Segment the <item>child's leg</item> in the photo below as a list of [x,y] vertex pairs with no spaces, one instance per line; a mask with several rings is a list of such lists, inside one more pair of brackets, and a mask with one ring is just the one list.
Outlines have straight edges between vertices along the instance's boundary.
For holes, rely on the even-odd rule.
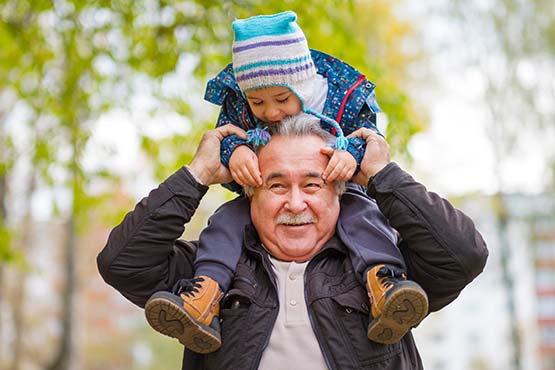
[[337,228],[337,234],[349,249],[353,266],[362,283],[366,281],[366,272],[373,266],[380,264],[387,264],[405,270],[404,260],[397,246],[397,232],[391,228],[388,221],[379,209],[375,201],[370,198],[355,185],[349,183],[340,201],[341,207]]
[[250,224],[250,203],[246,197],[242,196],[224,204],[216,210],[214,214],[209,218],[207,227],[201,233],[199,239],[199,246],[194,263],[195,271],[195,276],[207,276],[217,281],[222,291],[226,292],[229,288],[233,276],[242,251],[243,237],[245,226]]
[[343,195],[341,201],[341,210],[337,228],[338,235],[348,247],[355,270],[367,288],[371,306],[371,318],[368,328],[368,338],[376,342],[388,344],[396,343],[413,327],[419,324],[427,314],[428,308],[428,300],[425,291],[416,283],[407,279],[405,266],[402,255],[397,247],[397,236],[373,200],[354,186],[348,186],[347,190]]
[[145,314],[150,325],[156,330],[165,335],[176,338],[187,348],[198,353],[209,353],[218,349],[221,345],[221,339],[219,323],[219,301],[229,286],[242,251],[243,234],[245,226],[250,223],[250,206],[247,197],[240,197],[223,205],[210,217],[207,228],[201,233],[199,246],[195,260],[195,279],[181,279],[172,292],[157,292],[148,300],[145,306]]

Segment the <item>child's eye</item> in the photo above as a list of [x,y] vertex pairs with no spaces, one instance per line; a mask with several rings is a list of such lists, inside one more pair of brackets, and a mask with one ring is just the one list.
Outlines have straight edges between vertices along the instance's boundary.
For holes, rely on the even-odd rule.
[[260,101],[252,101],[251,99],[250,103],[255,106],[258,106],[262,104],[262,102]]
[[282,99],[277,99],[277,102],[280,103],[284,103],[288,101],[289,97],[288,95],[287,97],[286,97]]

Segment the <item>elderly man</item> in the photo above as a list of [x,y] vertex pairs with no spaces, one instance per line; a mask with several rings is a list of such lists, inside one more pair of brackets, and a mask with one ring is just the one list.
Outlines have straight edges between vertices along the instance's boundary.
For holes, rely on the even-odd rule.
[[[335,234],[342,184],[328,184],[321,178],[329,158],[325,154],[326,134],[315,121],[305,116],[297,116],[278,125],[270,142],[257,153],[264,185],[247,191],[250,198],[252,225],[245,232],[244,251],[237,267],[232,287],[223,299],[220,320],[223,346],[216,352],[204,355],[185,350],[183,369],[383,369],[398,370],[423,368],[410,331],[398,344],[382,345],[367,339],[369,312],[365,288],[356,278],[345,247]],[[244,134],[232,126],[224,126],[206,133],[190,165],[180,169],[140,202],[111,233],[107,245],[98,258],[99,269],[104,279],[135,304],[142,306],[154,292],[170,289],[183,278],[191,278],[196,243],[178,240],[209,185],[230,181],[229,172],[221,165],[218,157],[220,141],[229,134]],[[438,310],[455,299],[464,287],[482,271],[488,254],[484,242],[470,219],[437,195],[428,191],[390,160],[389,148],[385,140],[369,129],[355,133],[367,141],[366,153],[355,182],[368,186],[368,193],[374,198],[392,226],[400,233],[399,247],[405,259],[409,276],[425,289],[429,297],[430,311]],[[172,312],[160,311],[160,319],[168,326],[176,324],[175,330],[183,330],[172,319]]]

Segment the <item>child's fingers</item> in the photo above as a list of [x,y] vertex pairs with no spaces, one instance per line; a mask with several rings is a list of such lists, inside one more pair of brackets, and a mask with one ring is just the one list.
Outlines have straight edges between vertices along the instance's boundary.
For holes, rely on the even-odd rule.
[[322,176],[325,181],[331,181],[333,180],[329,180],[329,177],[332,172],[336,166],[337,165],[337,161],[332,157],[332,159],[330,160],[323,173]]
[[326,177],[326,181],[328,182],[332,182],[337,180],[341,175],[343,170],[343,167],[341,163],[338,163],[332,170],[328,176]]
[[337,178],[337,180],[344,181],[350,181],[356,169],[356,166],[355,168],[345,167]]
[[231,172],[230,170],[233,180],[236,182],[241,186],[245,186],[245,181],[244,183],[243,177],[240,171],[234,170],[232,170]]
[[245,182],[246,182],[248,186],[258,186],[259,181],[258,180],[258,176],[254,174],[249,170],[247,170],[244,175]]
[[331,158],[332,157],[335,150],[331,147],[329,146],[325,146],[321,148],[320,149],[320,153],[324,154]]
[[262,185],[262,178],[259,170],[258,165],[256,158],[255,159],[247,164],[247,169],[249,174],[249,178],[251,179],[252,184],[249,185],[253,186],[258,186]]
[[248,168],[246,165],[242,165],[237,171],[237,177],[236,182],[237,182],[242,186],[256,186],[256,182],[252,177]]

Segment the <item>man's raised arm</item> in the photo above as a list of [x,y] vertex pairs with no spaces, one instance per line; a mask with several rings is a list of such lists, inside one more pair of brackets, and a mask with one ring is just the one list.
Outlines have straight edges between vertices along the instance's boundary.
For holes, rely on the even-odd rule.
[[395,163],[390,161],[389,147],[384,138],[367,129],[361,129],[352,135],[364,138],[367,144],[365,156],[361,164],[361,170],[353,180],[362,185],[368,185],[368,194],[375,199],[382,213],[388,218],[390,225],[400,233],[401,239],[399,246],[405,260],[409,277],[419,283],[426,291],[429,297],[430,311],[438,310],[454,300],[465,286],[483,271],[488,255],[486,245],[471,219],[435,193],[427,191],[424,185],[417,182]]
[[122,222],[111,231],[106,245],[96,259],[100,273],[106,282],[111,285],[132,302],[143,307],[147,299],[155,292],[161,290],[170,290],[175,282],[181,278],[190,278],[193,273],[192,261],[196,244],[176,240],[184,233],[184,225],[189,222],[210,184],[228,182],[232,179],[228,171],[219,161],[219,146],[222,139],[231,134],[244,136],[243,130],[234,126],[226,125],[205,133],[190,165],[179,169],[137,204],[134,210],[128,213]]

